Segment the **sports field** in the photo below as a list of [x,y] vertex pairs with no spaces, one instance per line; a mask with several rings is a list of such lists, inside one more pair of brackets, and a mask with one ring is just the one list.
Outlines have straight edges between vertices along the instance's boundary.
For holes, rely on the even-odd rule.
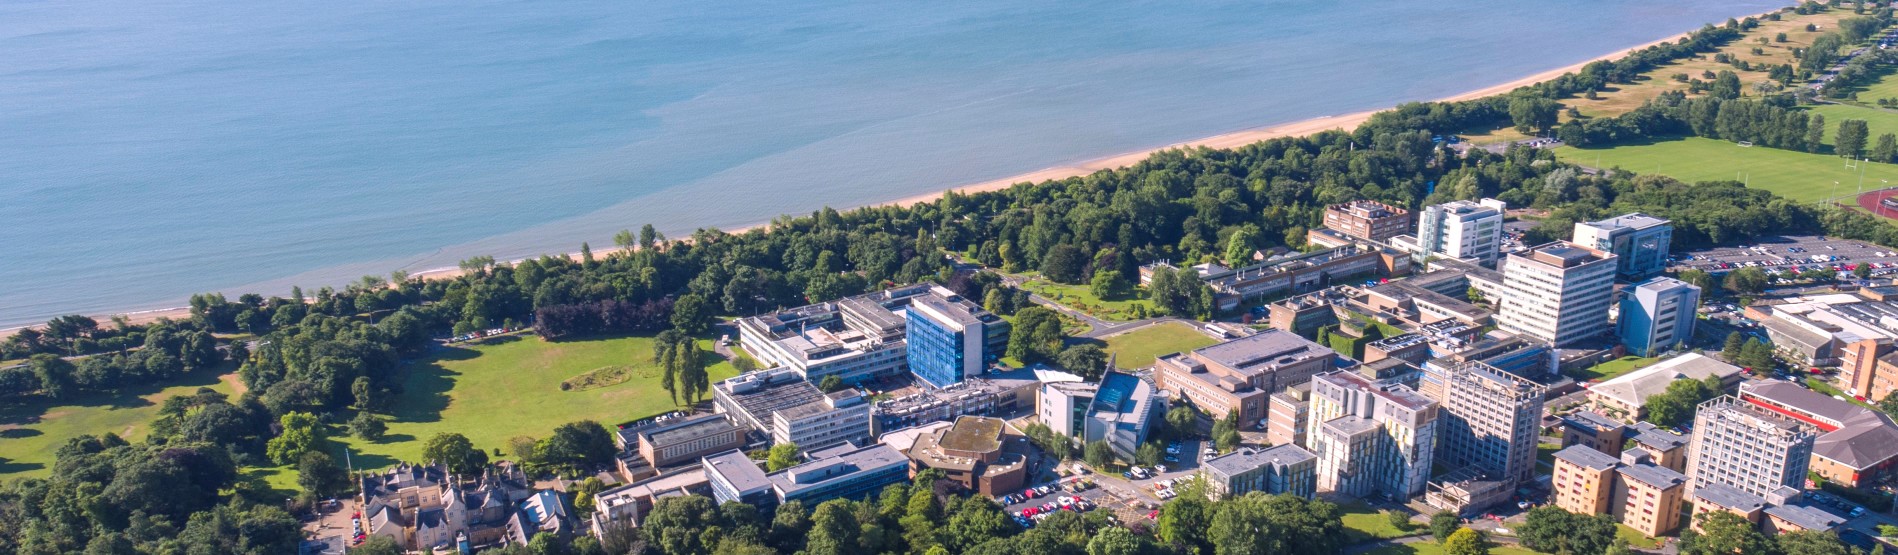
[[207,371],[188,375],[168,387],[139,387],[117,394],[94,394],[63,401],[0,404],[0,479],[23,477],[43,477],[50,471],[57,450],[71,438],[86,434],[116,433],[130,441],[142,440],[149,431],[148,424],[156,415],[164,399],[174,396],[191,394],[201,387],[208,387],[235,397],[232,382],[219,378],[231,375]]
[[1590,167],[1619,168],[1634,172],[1666,175],[1688,182],[1721,180],[1740,181],[1803,203],[1815,202],[1838,194],[1848,202],[1862,180],[1865,190],[1872,190],[1898,184],[1898,165],[1868,163],[1857,169],[1847,167],[1847,161],[1829,154],[1815,154],[1761,147],[1743,147],[1731,142],[1701,138],[1682,138],[1604,148],[1560,147],[1554,152],[1562,160]]
[[1217,343],[1212,337],[1195,329],[1187,324],[1168,321],[1147,326],[1137,330],[1105,339],[1104,349],[1115,356],[1115,367],[1122,369],[1132,369],[1151,366],[1158,356],[1195,349]]
[[1805,108],[1808,112],[1825,116],[1827,131],[1823,143],[1834,146],[1837,130],[1840,122],[1849,119],[1866,120],[1869,133],[1866,148],[1870,149],[1879,135],[1887,133],[1898,133],[1898,111],[1894,111],[1869,107],[1839,104],[1813,105]]
[[[497,343],[454,349],[406,367],[405,390],[394,402],[387,437],[376,444],[353,438],[337,438],[348,446],[356,468],[379,468],[402,460],[419,461],[423,442],[440,432],[456,432],[468,437],[476,447],[491,452],[513,436],[546,437],[556,425],[590,418],[607,426],[680,408],[660,386],[660,370],[652,361],[652,340],[649,335],[548,342],[532,336],[518,336]],[[616,365],[630,366],[632,377],[623,383],[578,391],[562,391],[561,381],[595,369]],[[712,383],[737,374],[734,366],[712,352],[711,340],[702,340]]]

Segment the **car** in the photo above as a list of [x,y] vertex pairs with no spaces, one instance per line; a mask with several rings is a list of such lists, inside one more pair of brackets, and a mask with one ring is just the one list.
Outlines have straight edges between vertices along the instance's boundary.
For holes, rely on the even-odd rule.
[[1147,514],[1147,518],[1151,520],[1156,520],[1160,513],[1160,510],[1152,510]]
[[1163,464],[1153,466],[1157,473],[1163,473],[1168,472],[1168,468]]
[[1135,479],[1133,472],[1131,470],[1123,472],[1123,475],[1126,479],[1131,480]]
[[1849,516],[1853,518],[1857,518],[1862,516],[1866,513],[1866,509],[1862,507],[1855,507],[1849,512]]

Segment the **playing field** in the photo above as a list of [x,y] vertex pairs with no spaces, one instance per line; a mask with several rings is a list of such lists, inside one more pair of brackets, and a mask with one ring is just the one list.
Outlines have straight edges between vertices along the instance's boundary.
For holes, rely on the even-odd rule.
[[190,394],[202,386],[234,396],[232,384],[219,378],[225,374],[207,371],[189,375],[169,387],[140,387],[116,395],[96,394],[58,402],[0,403],[0,479],[45,476],[54,462],[55,452],[71,438],[86,434],[116,433],[130,441],[139,441],[149,432],[148,423],[155,417],[164,399],[174,396]]
[[1158,356],[1195,349],[1217,343],[1213,338],[1186,324],[1175,322],[1161,322],[1130,332],[1105,339],[1104,349],[1115,357],[1115,367],[1122,369],[1132,369],[1150,366]]
[[[456,432],[468,437],[476,447],[491,452],[513,436],[546,437],[555,427],[568,422],[591,419],[607,426],[680,408],[660,386],[660,370],[652,362],[652,338],[641,336],[547,342],[530,335],[498,343],[450,350],[435,357],[406,366],[405,390],[395,402],[387,437],[376,444],[352,438],[338,438],[347,445],[356,468],[379,468],[402,460],[419,461],[424,441],[440,432]],[[611,365],[633,366],[632,378],[620,384],[578,391],[562,391],[559,384],[569,377]],[[735,375],[735,367],[713,352],[710,340],[701,340],[713,382]]]
[[1898,184],[1898,165],[1869,163],[1858,169],[1848,168],[1846,160],[1826,154],[1815,154],[1761,147],[1743,147],[1731,142],[1701,138],[1683,138],[1605,148],[1561,147],[1554,152],[1562,160],[1590,167],[1619,168],[1634,172],[1666,175],[1688,182],[1720,180],[1741,181],[1752,187],[1764,189],[1803,203],[1815,202],[1836,195],[1848,201],[1862,181],[1866,191]]
[[1807,106],[1807,112],[1824,115],[1827,129],[1823,142],[1828,145],[1834,145],[1839,122],[1849,119],[1866,120],[1869,132],[1866,147],[1868,151],[1875,143],[1878,136],[1887,133],[1898,133],[1898,112],[1868,107],[1837,104]]

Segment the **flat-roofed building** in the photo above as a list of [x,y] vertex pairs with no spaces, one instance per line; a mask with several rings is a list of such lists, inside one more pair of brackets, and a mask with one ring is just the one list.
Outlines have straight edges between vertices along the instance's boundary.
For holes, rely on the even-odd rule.
[[795,500],[801,501],[809,508],[828,500],[843,498],[860,499],[879,491],[888,485],[908,481],[910,474],[910,460],[906,454],[881,443],[859,448],[834,448],[813,456],[811,460],[786,469],[768,474],[767,478],[779,504]]
[[792,369],[778,368],[749,373],[715,383],[713,387],[715,408],[736,422],[769,435],[774,443],[794,443],[803,449],[814,449],[846,442],[869,443],[871,406],[857,389],[851,388],[825,394]]
[[1481,202],[1461,200],[1425,207],[1419,215],[1417,235],[1407,241],[1392,241],[1413,244],[1420,259],[1435,256],[1457,259],[1470,259],[1488,267],[1497,263],[1500,252],[1504,216],[1502,203],[1493,199],[1485,199]]
[[952,425],[921,434],[906,452],[917,470],[933,468],[942,472],[946,478],[959,484],[968,490],[992,497],[1021,490],[1028,476],[1027,439],[1018,435],[1008,434],[1005,422],[996,418],[965,416],[956,419]]
[[757,461],[752,460],[741,451],[734,450],[706,457],[702,461],[702,470],[707,478],[715,500],[719,503],[739,503],[763,509],[774,507],[777,501],[767,474]]
[[1691,520],[1693,529],[1703,531],[1700,527],[1703,514],[1716,511],[1723,511],[1735,514],[1755,525],[1759,524],[1763,517],[1763,512],[1767,504],[1764,498],[1724,483],[1713,483],[1693,488],[1690,493],[1692,508]]
[[1055,433],[1078,439],[1082,442],[1105,441],[1116,454],[1126,460],[1133,460],[1137,448],[1146,441],[1156,414],[1165,414],[1167,403],[1152,384],[1135,375],[1109,371],[1099,383],[1076,382],[1044,383],[1038,416]]
[[1328,206],[1323,217],[1324,226],[1355,238],[1381,242],[1410,231],[1413,226],[1411,213],[1407,210],[1371,200],[1356,200],[1350,202]]
[[722,414],[702,414],[679,419],[653,427],[642,429],[638,432],[638,453],[654,469],[661,469],[685,462],[696,461],[707,455],[745,447],[745,429],[735,425]]
[[1275,329],[1188,352],[1165,355],[1156,360],[1154,374],[1160,388],[1173,392],[1215,417],[1235,412],[1242,428],[1253,429],[1264,423],[1268,409],[1267,396],[1288,387],[1308,382],[1313,375],[1331,370],[1337,356],[1334,351],[1286,331]]
[[1202,264],[1179,270],[1166,261],[1140,267],[1140,284],[1149,285],[1156,270],[1161,267],[1196,273],[1213,292],[1215,309],[1233,312],[1243,301],[1256,300],[1282,293],[1300,293],[1329,287],[1336,280],[1359,276],[1401,276],[1409,273],[1412,262],[1410,257],[1394,250],[1367,243],[1354,243],[1307,253],[1295,253],[1271,258],[1258,263],[1238,268],[1231,268],[1216,264]]
[[[850,385],[915,371],[928,382],[940,387],[977,373],[1005,349],[1010,324],[942,286],[926,283],[906,286],[740,319],[737,323],[743,348],[764,364],[792,369],[811,382],[834,374]],[[922,352],[910,353],[912,341],[922,346]]]
[[1632,354],[1640,356],[1651,356],[1674,349],[1690,341],[1693,337],[1701,292],[1698,287],[1679,280],[1663,277],[1655,277],[1625,290],[1620,306],[1617,327],[1620,338]]
[[1296,445],[1278,445],[1267,448],[1242,447],[1230,453],[1206,459],[1201,466],[1200,475],[1206,479],[1210,492],[1216,497],[1237,496],[1256,491],[1272,494],[1291,494],[1309,499],[1315,496],[1316,455]]
[[591,531],[596,536],[601,536],[612,526],[638,527],[657,502],[663,499],[691,495],[711,496],[710,479],[698,464],[675,472],[599,492],[595,497],[595,510],[591,518]]
[[1508,255],[1504,267],[1504,296],[1496,301],[1500,305],[1496,320],[1502,329],[1531,336],[1564,347],[1611,332],[1608,315],[1612,303],[1616,263],[1614,254],[1562,241],[1557,241]]
[[1821,433],[1813,442],[1809,470],[1833,482],[1850,487],[1864,487],[1890,477],[1898,466],[1898,424],[1882,412],[1827,396],[1786,382],[1763,381],[1743,384],[1739,390],[1739,398],[1772,411],[1812,425]]
[[1692,489],[1714,484],[1726,484],[1756,496],[1764,496],[1782,487],[1798,488],[1804,486],[1817,429],[1809,424],[1753,403],[1731,396],[1723,396],[1702,403],[1697,411],[1689,454],[1688,474]]
[[1309,427],[1310,383],[1289,387],[1269,397],[1268,426],[1267,424],[1268,440],[1272,445],[1305,445],[1307,433]]
[[1611,218],[1590,222],[1579,222],[1575,224],[1572,238],[1575,243],[1614,253],[1617,261],[1617,271],[1623,280],[1636,281],[1657,275],[1665,270],[1671,242],[1672,225],[1669,220],[1640,213],[1631,213]]
[[1314,335],[1315,331],[1324,326],[1338,323],[1335,306],[1346,301],[1334,287],[1282,300],[1268,305],[1268,323],[1273,328],[1287,331],[1306,337]]
[[1711,376],[1717,378],[1723,387],[1731,387],[1739,382],[1742,376],[1741,368],[1698,353],[1685,353],[1630,372],[1590,387],[1587,396],[1598,409],[1612,417],[1631,422],[1645,418],[1645,404],[1650,397],[1664,393],[1669,383],[1679,380],[1704,380]]
[[936,387],[943,387],[982,375],[987,365],[1001,357],[1005,349],[1010,323],[945,289],[933,288],[931,293],[913,297],[904,312],[906,320],[907,361],[911,372],[924,381]]
[[1317,488],[1363,498],[1377,493],[1393,499],[1408,499],[1423,492],[1432,467],[1434,445],[1439,429],[1439,405],[1404,385],[1371,379],[1356,372],[1338,371],[1321,374],[1312,380],[1306,448],[1316,455]]
[[1805,504],[1780,504],[1764,509],[1765,520],[1761,523],[1767,535],[1774,536],[1787,533],[1808,531],[1815,532],[1831,532],[1845,523],[1847,519],[1822,509]]
[[1620,465],[1619,459],[1584,445],[1574,445],[1555,452],[1552,480],[1555,505],[1572,513],[1583,514],[1606,514],[1610,511],[1614,493],[1615,471]]
[[1539,384],[1479,362],[1471,362],[1449,367],[1443,377],[1443,394],[1436,400],[1442,407],[1437,444],[1437,463],[1453,468],[1471,466],[1479,468],[1491,478],[1513,486],[1533,480],[1545,388]]
[[1679,472],[1653,464],[1624,464],[1617,469],[1617,479],[1612,504],[1613,514],[1625,525],[1649,537],[1660,537],[1671,533],[1679,528],[1685,492],[1686,477]]
[[1629,434],[1629,428],[1624,424],[1594,411],[1579,411],[1562,417],[1563,427],[1563,439],[1562,443],[1563,447],[1581,445],[1610,456],[1620,456]]

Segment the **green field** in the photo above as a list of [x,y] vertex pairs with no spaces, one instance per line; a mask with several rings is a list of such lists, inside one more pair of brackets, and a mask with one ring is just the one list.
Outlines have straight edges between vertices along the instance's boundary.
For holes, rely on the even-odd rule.
[[1660,357],[1647,357],[1625,356],[1618,359],[1600,364],[1585,370],[1574,373],[1577,380],[1585,381],[1606,381],[1640,368],[1651,365],[1659,361]]
[[1644,535],[1639,531],[1624,524],[1617,524],[1616,535],[1633,547],[1640,549],[1654,549],[1659,547],[1663,542],[1662,540]]
[[163,400],[169,397],[194,393],[199,387],[209,387],[229,395],[234,394],[231,383],[220,379],[225,373],[199,372],[185,377],[169,387],[140,387],[116,394],[95,394],[58,402],[9,403],[0,406],[0,478],[44,477],[51,468],[56,450],[72,438],[86,434],[116,433],[131,441],[138,441],[148,433],[147,424],[155,418]]
[[1186,324],[1175,322],[1162,322],[1105,339],[1104,349],[1115,357],[1116,368],[1131,369],[1151,366],[1158,356],[1191,350],[1217,343],[1213,338]]
[[1126,321],[1135,319],[1131,307],[1135,304],[1142,304],[1151,308],[1151,303],[1143,298],[1145,293],[1138,289],[1132,294],[1125,298],[1114,300],[1103,300],[1093,294],[1090,286],[1061,284],[1039,279],[1033,279],[1023,283],[1023,289],[1101,319],[1112,321]]
[[1826,122],[1827,132],[1823,142],[1828,145],[1833,145],[1839,122],[1849,119],[1866,120],[1869,133],[1866,148],[1870,150],[1879,135],[1886,133],[1898,133],[1898,112],[1871,107],[1840,104],[1825,104],[1806,107],[1807,112],[1823,115]]
[[[1814,154],[1762,147],[1741,147],[1731,142],[1702,138],[1683,138],[1605,148],[1558,147],[1555,152],[1561,160],[1590,167],[1619,168],[1633,172],[1666,175],[1688,182],[1724,180],[1745,182],[1751,187],[1764,189],[1802,203],[1816,202],[1836,194],[1850,197],[1861,180],[1861,169],[1846,169],[1844,160],[1828,154]],[[1886,180],[1898,185],[1898,166],[1887,164],[1864,164],[1862,178],[1866,190],[1884,188]]]
[[1355,543],[1406,536],[1422,531],[1423,525],[1412,523],[1412,530],[1402,530],[1392,527],[1386,516],[1382,512],[1360,503],[1355,502],[1340,506],[1343,524],[1350,536],[1349,543]]
[[[375,444],[350,437],[337,438],[347,445],[356,468],[379,468],[401,461],[420,461],[423,442],[440,432],[456,432],[468,437],[477,448],[491,451],[513,436],[546,437],[557,425],[590,418],[607,426],[680,408],[660,387],[658,367],[651,362],[652,338],[645,336],[621,337],[548,342],[533,336],[520,336],[497,343],[451,349],[435,357],[405,366],[405,390],[394,402],[387,437]],[[561,391],[562,380],[596,369],[615,365],[633,366],[633,377],[623,383],[579,391]],[[713,383],[737,374],[733,365],[712,353],[711,340],[701,340],[701,346],[714,364],[709,371]]]

